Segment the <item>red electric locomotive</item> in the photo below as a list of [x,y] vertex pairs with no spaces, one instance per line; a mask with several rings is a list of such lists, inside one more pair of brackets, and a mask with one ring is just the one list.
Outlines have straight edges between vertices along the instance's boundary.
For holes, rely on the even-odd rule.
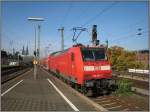
[[105,46],[91,47],[81,45],[77,45],[63,51],[61,51],[55,52],[49,55],[48,60],[48,67],[51,71],[56,72],[59,77],[61,77],[69,82],[74,86],[75,86],[82,89],[81,90],[85,93],[93,93],[108,92],[108,90],[112,89],[113,84],[114,86],[112,79],[111,81],[112,75],[111,65],[107,59],[106,50]]

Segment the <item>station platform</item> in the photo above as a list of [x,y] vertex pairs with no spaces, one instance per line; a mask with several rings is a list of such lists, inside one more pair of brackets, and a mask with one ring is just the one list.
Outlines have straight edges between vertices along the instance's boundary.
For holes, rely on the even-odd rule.
[[50,73],[44,69],[40,67],[39,67],[37,72],[37,76],[36,80],[34,79],[33,70],[34,69],[31,69],[25,73],[21,75],[16,78],[9,81],[1,85],[1,111],[97,111],[97,108],[92,105],[87,101],[81,97],[80,97],[66,85],[62,84],[62,82]]

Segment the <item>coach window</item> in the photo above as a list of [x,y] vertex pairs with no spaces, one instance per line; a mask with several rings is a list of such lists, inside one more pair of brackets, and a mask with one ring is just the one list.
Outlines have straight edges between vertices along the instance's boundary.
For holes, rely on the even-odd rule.
[[74,61],[74,53],[71,53],[71,60]]

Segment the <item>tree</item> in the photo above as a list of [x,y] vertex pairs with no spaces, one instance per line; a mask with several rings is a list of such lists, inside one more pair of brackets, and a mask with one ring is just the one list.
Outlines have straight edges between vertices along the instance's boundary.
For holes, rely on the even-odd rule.
[[146,68],[146,65],[142,62],[137,61],[136,58],[136,53],[132,51],[128,51],[121,47],[117,46],[114,46],[108,49],[109,54],[108,52],[108,58],[112,64],[112,69],[120,71],[128,70],[129,68],[144,69]]

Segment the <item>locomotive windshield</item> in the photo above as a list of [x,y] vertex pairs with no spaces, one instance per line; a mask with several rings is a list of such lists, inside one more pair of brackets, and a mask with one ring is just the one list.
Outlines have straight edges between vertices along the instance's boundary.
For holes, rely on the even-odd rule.
[[97,48],[93,49],[88,49],[84,48],[83,50],[82,48],[82,56],[84,61],[94,61],[105,60],[106,58],[105,51],[106,50]]

